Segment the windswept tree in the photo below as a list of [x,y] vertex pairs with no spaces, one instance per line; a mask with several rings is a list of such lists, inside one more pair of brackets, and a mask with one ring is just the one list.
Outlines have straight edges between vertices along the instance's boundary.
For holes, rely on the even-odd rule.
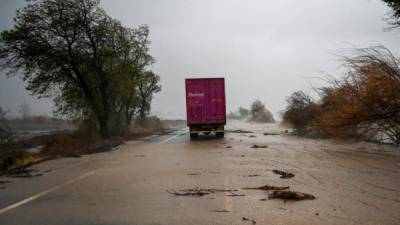
[[400,1],[398,0],[383,0],[384,4],[385,2],[387,6],[391,8],[391,16],[388,18],[387,19],[388,24],[390,25],[389,29],[393,29],[398,28],[400,27]]
[[256,100],[251,104],[249,114],[250,112],[250,116],[249,120],[254,122],[265,123],[274,123],[275,121],[272,114],[265,106],[260,100]]
[[377,139],[381,141],[389,141],[398,145],[400,144],[400,68],[398,59],[386,48],[382,46],[375,46],[373,47],[356,49],[354,56],[344,58],[345,64],[349,69],[347,77],[341,81],[337,81],[336,93],[331,97],[337,102],[335,110],[331,110],[325,117],[334,121],[330,123],[328,127],[331,131],[354,130],[369,139]]
[[400,69],[399,60],[386,48],[382,46],[374,46],[372,47],[355,49],[354,54],[343,58],[344,62],[344,66],[348,69],[346,76],[341,79],[333,80],[330,87],[321,89],[321,98],[317,103],[302,92],[295,92],[287,101],[288,105],[284,114],[284,121],[293,125],[296,130],[302,133],[309,133],[313,132],[324,136],[347,139],[351,138],[355,139],[372,140],[383,142],[389,142],[400,146]]
[[295,91],[291,96],[287,98],[286,103],[287,101],[287,106],[285,111],[283,115],[283,122],[292,125],[296,132],[300,133],[304,133],[310,130],[310,126],[312,126],[312,122],[318,117],[318,106],[311,97],[302,91]]
[[[144,26],[134,29],[123,27],[120,22],[108,16],[99,4],[99,0],[34,0],[28,2],[27,6],[17,12],[14,29],[1,32],[0,47],[0,65],[3,69],[7,69],[10,75],[16,74],[20,70],[23,74],[23,78],[28,84],[26,88],[39,97],[54,97],[55,101],[56,111],[60,114],[85,118],[96,118],[102,137],[109,137],[115,124],[119,122],[120,111],[130,111],[137,106],[131,98],[137,90],[136,81],[146,66],[154,62],[148,51],[148,27]],[[127,123],[131,121],[123,121]]]
[[240,118],[241,118],[243,119],[248,117],[250,113],[251,112],[247,109],[242,107],[239,107],[238,111]]
[[146,116],[150,110],[151,105],[150,104],[153,97],[153,94],[158,92],[161,91],[161,87],[159,84],[160,77],[156,74],[155,74],[151,71],[145,71],[141,77],[138,84],[139,107],[139,118],[142,124],[143,125],[144,125]]
[[[115,68],[114,85],[114,104],[113,108],[117,111],[114,114],[114,126],[121,129],[124,132],[128,131],[132,120],[140,111],[141,101],[140,91],[143,87],[148,79],[149,79],[146,72],[146,67],[155,61],[152,56],[148,54],[150,41],[148,40],[149,30],[147,26],[142,26],[137,29],[131,29],[125,33],[125,38],[122,40],[130,40],[125,42],[122,48],[122,58]],[[146,94],[152,96],[154,92],[158,92],[158,89],[152,89]],[[158,79],[156,80],[154,85],[158,86],[160,88],[158,75],[157,74]],[[150,104],[152,98],[148,98]]]
[[8,111],[3,110],[0,106],[0,170],[3,171],[8,170],[17,160],[19,158],[22,156],[23,152],[19,151],[16,147],[15,141],[15,135],[7,125],[4,120],[4,118],[6,115]]

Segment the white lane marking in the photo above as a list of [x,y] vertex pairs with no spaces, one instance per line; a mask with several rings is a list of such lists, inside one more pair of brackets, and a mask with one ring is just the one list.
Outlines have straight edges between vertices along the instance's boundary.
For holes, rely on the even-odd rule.
[[92,171],[72,179],[59,185],[57,185],[51,188],[46,190],[20,201],[3,208],[0,209],[0,215],[6,213],[6,212],[21,206],[30,202],[49,193],[59,189],[65,186],[73,183],[79,180],[87,177],[94,174],[94,172]]
[[187,132],[185,128],[182,132],[180,132],[177,134],[162,141],[160,142],[162,143],[166,143],[171,140]]

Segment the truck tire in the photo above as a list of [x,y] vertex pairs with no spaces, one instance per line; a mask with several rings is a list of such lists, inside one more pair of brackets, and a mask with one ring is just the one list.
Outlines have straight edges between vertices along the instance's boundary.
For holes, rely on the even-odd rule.
[[198,134],[196,133],[190,133],[190,139],[193,140],[197,140],[198,138]]
[[216,137],[219,138],[224,138],[224,132],[216,132]]

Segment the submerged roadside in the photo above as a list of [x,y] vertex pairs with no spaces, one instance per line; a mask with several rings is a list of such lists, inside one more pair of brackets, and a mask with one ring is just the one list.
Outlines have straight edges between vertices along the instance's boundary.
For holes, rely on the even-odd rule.
[[58,158],[78,158],[82,155],[93,154],[110,151],[115,147],[120,145],[127,141],[142,139],[150,136],[167,134],[182,128],[184,123],[179,120],[174,121],[170,120],[164,120],[159,123],[154,123],[145,128],[141,128],[137,127],[133,130],[124,135],[106,139],[101,138],[94,131],[78,129],[73,130],[53,132],[52,134],[29,136],[26,138],[19,138],[12,142],[11,146],[12,150],[9,154],[2,154],[0,164],[0,175],[17,176],[23,176],[27,177],[31,176],[27,168],[41,162]]

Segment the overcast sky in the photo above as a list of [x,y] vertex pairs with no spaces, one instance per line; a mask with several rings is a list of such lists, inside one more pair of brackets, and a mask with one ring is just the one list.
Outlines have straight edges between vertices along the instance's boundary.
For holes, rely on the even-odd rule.
[[[340,63],[335,55],[341,49],[354,45],[360,47],[378,44],[385,45],[395,53],[400,53],[400,34],[396,32],[384,32],[383,28],[387,26],[383,18],[388,15],[389,9],[379,0],[254,0],[248,1],[234,0],[102,0],[102,5],[109,15],[121,21],[125,26],[134,27],[141,24],[148,24],[150,28],[151,53],[158,61],[150,68],[161,76],[162,91],[155,96],[151,111],[164,117],[173,118],[185,118],[184,79],[190,77],[225,77],[228,110],[235,110],[240,106],[248,107],[252,100],[259,99],[275,114],[285,107],[285,98],[293,92],[300,89],[312,92],[311,85],[322,85],[319,79],[314,78],[326,73],[340,75],[338,70]],[[12,114],[16,115],[18,105],[24,102],[30,104],[34,113],[51,115],[52,109],[51,99],[37,99],[25,91],[23,82],[17,77],[8,79],[0,71],[0,106],[13,110]],[[25,4],[23,0],[0,0],[0,30],[12,28],[15,10]]]

